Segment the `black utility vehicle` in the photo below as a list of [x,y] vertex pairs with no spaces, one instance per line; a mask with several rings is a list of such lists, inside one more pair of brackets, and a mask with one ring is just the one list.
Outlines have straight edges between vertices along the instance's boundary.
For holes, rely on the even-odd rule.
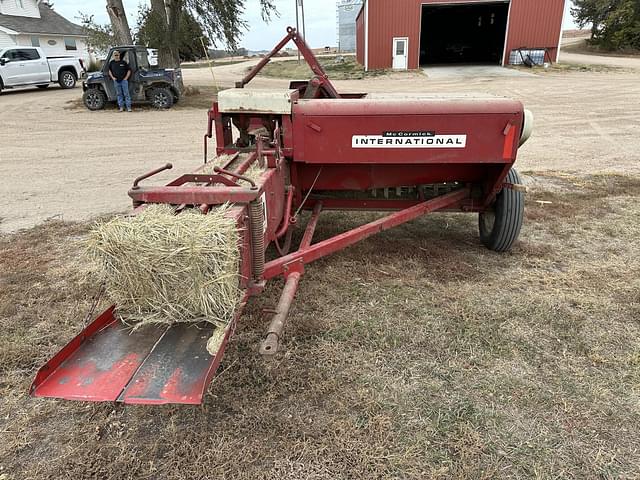
[[122,58],[130,65],[132,72],[129,82],[129,87],[132,103],[148,103],[157,108],[169,108],[178,101],[182,93],[182,75],[180,69],[162,69],[152,68],[149,63],[146,48],[138,46],[118,46],[110,49],[101,71],[89,74],[82,86],[84,91],[83,100],[86,107],[90,110],[99,110],[105,108],[107,102],[115,102],[117,98],[112,79],[108,76],[108,66],[114,51],[119,51]]

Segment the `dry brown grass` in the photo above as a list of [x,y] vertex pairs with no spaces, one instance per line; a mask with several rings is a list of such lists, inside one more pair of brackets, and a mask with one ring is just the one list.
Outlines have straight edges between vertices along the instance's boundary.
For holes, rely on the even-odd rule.
[[632,70],[614,66],[593,64],[561,63],[553,63],[547,69],[542,66],[535,66],[531,68],[524,66],[508,66],[508,68],[541,75],[552,74],[558,74],[578,72],[589,73],[619,73],[632,72]]
[[[356,62],[355,56],[322,56],[317,59],[331,80],[338,80],[361,79],[374,77],[386,74],[390,70],[376,70],[365,72],[364,67]],[[308,79],[314,75],[312,71],[303,58],[299,64],[297,59],[268,63],[259,74],[266,77],[293,79]]]
[[[527,176],[534,188],[528,199],[527,220],[521,239],[511,254],[497,255],[479,246],[474,215],[429,216],[371,239],[308,267],[290,316],[283,353],[267,363],[256,352],[267,322],[260,310],[276,304],[282,283],[274,280],[262,296],[252,300],[226,355],[222,369],[202,407],[137,407],[32,399],[25,395],[35,370],[77,332],[94,288],[74,272],[71,240],[86,234],[87,226],[52,222],[0,240],[0,369],[0,471],[10,479],[77,478],[126,479],[281,478],[285,479],[388,478],[638,478],[640,474],[640,313],[640,179],[615,176],[581,177],[556,174]],[[317,238],[325,238],[374,216],[328,213],[321,223]]]

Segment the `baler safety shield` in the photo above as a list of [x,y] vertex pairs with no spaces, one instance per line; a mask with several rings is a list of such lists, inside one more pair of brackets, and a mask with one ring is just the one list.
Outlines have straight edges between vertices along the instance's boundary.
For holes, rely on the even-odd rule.
[[[440,99],[390,100],[343,99],[330,101],[322,100],[301,100],[294,105],[294,161],[309,164],[390,164],[423,165],[448,164],[509,164],[514,162],[518,145],[517,141],[523,125],[524,107],[520,102],[503,99],[477,99],[459,100],[449,103]],[[390,136],[389,132],[403,133],[424,132],[426,135]],[[515,135],[507,136],[504,131],[508,125],[515,129]]]

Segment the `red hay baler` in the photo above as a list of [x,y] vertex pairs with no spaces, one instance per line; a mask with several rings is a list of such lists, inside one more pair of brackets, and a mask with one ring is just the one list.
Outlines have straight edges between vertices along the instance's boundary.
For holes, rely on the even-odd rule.
[[[92,401],[115,401],[134,404],[200,404],[249,297],[259,294],[269,280],[283,275],[285,286],[259,352],[266,355],[276,354],[291,303],[307,264],[378,233],[435,211],[479,213],[480,240],[490,249],[501,252],[510,249],[521,231],[524,208],[524,188],[513,166],[518,149],[531,133],[532,118],[520,102],[496,97],[337,93],[319,63],[295,29],[289,28],[286,38],[233,89],[222,91],[208,114],[208,130],[205,136],[205,164],[208,140],[215,134],[217,154],[215,172],[205,174],[202,167],[163,186],[142,186],[140,182],[172,166],[168,164],[137,179],[129,192],[136,210],[157,202],[174,206],[177,214],[187,208],[200,208],[205,214],[214,206],[231,202],[241,239],[240,281],[244,296],[216,354],[210,356],[205,347],[214,327],[208,323],[145,327],[133,333],[114,316],[115,305],[104,312],[38,371],[30,391],[33,396]],[[290,41],[294,41],[315,75],[309,82],[293,82],[287,90],[247,89],[243,87]],[[387,216],[314,244],[314,232],[322,210],[361,210],[388,211]],[[299,246],[291,252],[292,232],[303,209],[312,211]],[[243,175],[256,161],[266,169],[255,182]],[[273,245],[279,256],[266,262],[265,251]]]

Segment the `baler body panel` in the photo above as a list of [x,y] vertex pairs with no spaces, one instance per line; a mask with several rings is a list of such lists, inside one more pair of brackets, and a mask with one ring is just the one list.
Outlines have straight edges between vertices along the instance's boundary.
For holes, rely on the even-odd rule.
[[[514,163],[525,110],[520,102],[503,99],[481,100],[461,99],[457,101],[436,99],[402,100],[369,100],[365,98],[350,100],[300,100],[294,106],[294,161],[309,164],[425,165],[444,164],[501,164]],[[512,128],[516,134],[509,135]]]

